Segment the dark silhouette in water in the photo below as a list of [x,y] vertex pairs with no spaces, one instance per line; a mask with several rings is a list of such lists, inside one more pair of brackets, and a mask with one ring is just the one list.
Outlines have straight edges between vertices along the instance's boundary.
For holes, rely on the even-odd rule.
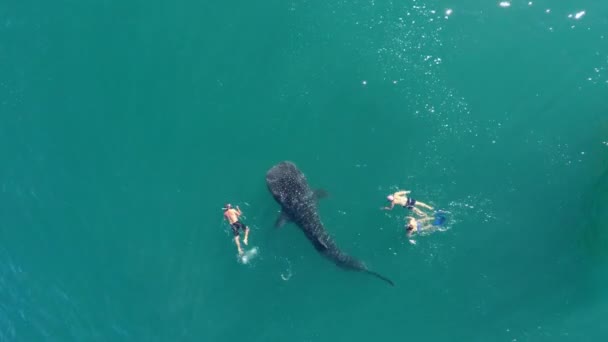
[[371,271],[360,261],[342,252],[337,246],[325,229],[319,217],[316,205],[319,198],[325,195],[322,191],[312,192],[303,173],[292,162],[281,162],[270,169],[266,175],[267,186],[275,199],[281,206],[282,210],[281,215],[275,225],[280,226],[289,221],[293,222],[298,225],[319,252],[340,267],[345,269],[364,272],[375,276],[394,286],[391,280],[375,272]]

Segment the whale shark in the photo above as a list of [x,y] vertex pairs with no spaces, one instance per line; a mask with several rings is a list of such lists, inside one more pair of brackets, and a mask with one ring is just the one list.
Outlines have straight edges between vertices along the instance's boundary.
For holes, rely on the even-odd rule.
[[347,270],[363,272],[374,276],[393,286],[394,282],[382,275],[367,268],[364,263],[341,251],[326,230],[320,218],[317,208],[318,199],[326,196],[325,192],[321,190],[313,191],[309,186],[305,176],[293,162],[285,161],[273,166],[266,174],[266,181],[268,189],[281,207],[281,213],[274,226],[279,227],[289,222],[296,224],[304,233],[318,252],[341,268]]

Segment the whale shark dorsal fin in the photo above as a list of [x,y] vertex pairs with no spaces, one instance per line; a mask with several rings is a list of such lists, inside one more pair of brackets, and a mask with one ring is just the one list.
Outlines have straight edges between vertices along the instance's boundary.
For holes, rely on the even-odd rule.
[[328,249],[328,247],[324,240],[320,237],[316,239],[318,240],[317,241],[326,249]]
[[324,198],[328,197],[328,194],[326,190],[322,189],[318,189],[314,191],[314,197],[317,201]]
[[275,227],[278,228],[280,228],[286,224],[286,223],[291,222],[291,220],[289,216],[287,214],[282,211],[281,211],[275,223]]

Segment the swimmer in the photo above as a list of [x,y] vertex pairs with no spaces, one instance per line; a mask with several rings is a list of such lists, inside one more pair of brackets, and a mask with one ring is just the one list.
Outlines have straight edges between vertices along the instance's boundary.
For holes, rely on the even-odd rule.
[[429,216],[421,210],[415,206],[419,206],[431,210],[435,209],[434,208],[424,203],[407,196],[412,191],[398,191],[391,195],[387,196],[387,200],[391,202],[390,207],[384,207],[380,209],[387,210],[392,210],[395,205],[399,205],[409,209],[413,211],[420,216],[427,217],[425,216]]
[[435,218],[429,217],[428,216],[417,220],[413,217],[413,216],[407,216],[406,218],[408,221],[405,227],[407,234],[406,232],[407,237],[411,237],[414,233],[419,233],[425,230],[432,228],[433,226],[429,221]]
[[239,237],[239,229],[245,231],[245,236],[242,242],[246,245],[248,244],[248,240],[249,228],[239,221],[239,217],[243,214],[240,209],[237,205],[236,210],[232,208],[231,204],[226,204],[225,208],[223,208],[224,212],[224,216],[230,224],[234,235],[234,240],[236,244],[238,251],[239,255],[243,255],[243,251],[240,244]]

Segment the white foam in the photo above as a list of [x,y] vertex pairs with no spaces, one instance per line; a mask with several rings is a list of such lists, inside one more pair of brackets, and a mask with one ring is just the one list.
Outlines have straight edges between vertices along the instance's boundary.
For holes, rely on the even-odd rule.
[[248,264],[258,253],[258,248],[256,247],[254,247],[249,250],[245,251],[240,257],[240,261],[244,264]]
[[499,6],[505,8],[512,6],[510,5],[512,4],[508,1],[503,1],[499,3]]
[[576,13],[574,17],[574,18],[578,20],[579,19],[587,13],[585,11],[581,11],[577,13]]
[[285,259],[287,264],[287,268],[286,272],[280,274],[281,279],[285,281],[287,281],[292,277],[291,264],[289,260],[287,259]]

